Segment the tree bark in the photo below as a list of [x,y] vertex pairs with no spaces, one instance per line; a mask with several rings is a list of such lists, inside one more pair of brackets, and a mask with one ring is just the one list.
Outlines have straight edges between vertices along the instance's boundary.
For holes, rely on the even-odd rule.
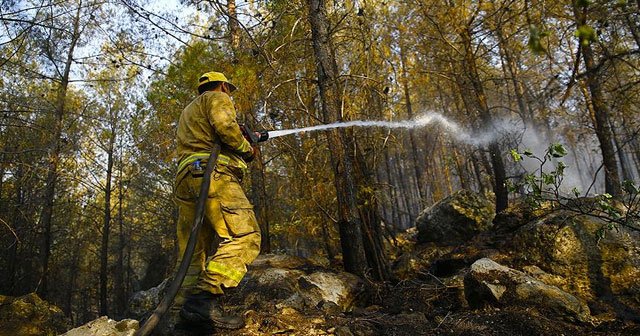
[[394,183],[394,178],[393,171],[390,166],[390,161],[389,148],[384,148],[384,156],[385,168],[387,183],[388,187],[389,205],[391,212],[389,220],[395,228],[402,228],[402,225],[399,214],[400,209],[399,200],[399,195],[397,195],[397,188]]
[[[472,46],[471,27],[466,27],[460,34],[464,48],[464,52],[463,67],[473,93],[472,95],[473,106],[478,112],[483,127],[492,127],[493,120],[488,105],[483,85],[480,79]],[[494,181],[493,190],[495,195],[496,213],[506,209],[508,205],[508,191],[506,187],[506,171],[498,142],[494,141],[488,145]],[[465,95],[466,87],[461,94]]]
[[102,232],[102,239],[100,263],[100,315],[108,315],[108,265],[109,241],[111,218],[111,192],[113,165],[113,153],[116,133],[115,129],[112,128],[107,149],[107,162],[106,179],[104,192],[105,192],[103,225]]
[[118,170],[118,211],[117,215],[118,231],[118,253],[115,278],[116,303],[116,307],[118,314],[123,314],[126,309],[126,292],[124,258],[124,251],[126,247],[126,240],[123,210],[124,196],[125,193],[124,186],[123,176],[124,162],[122,153],[121,152]]
[[270,228],[270,223],[268,209],[268,197],[266,189],[264,165],[260,149],[256,146],[257,158],[251,168],[252,198],[256,206],[256,214],[261,231],[261,253],[271,253]]
[[[585,76],[590,95],[590,99],[594,114],[593,118],[596,135],[599,141],[603,162],[605,174],[605,192],[615,196],[621,196],[622,192],[621,188],[615,149],[610,126],[611,124],[609,109],[601,87],[601,79],[597,67],[593,50],[589,41],[578,40],[586,71]],[[587,24],[588,6],[581,7],[575,0],[573,6],[576,24],[579,28]]]
[[474,153],[471,154],[473,170],[477,183],[478,187],[478,191],[482,194],[485,194],[487,188],[485,187],[482,175],[481,167]]
[[633,181],[632,167],[630,163],[628,158],[627,153],[624,149],[624,145],[619,142],[619,136],[616,131],[612,124],[611,127],[612,137],[620,164],[620,172],[622,176],[622,180]]
[[78,6],[74,20],[72,36],[57,94],[55,106],[55,119],[52,125],[52,140],[49,151],[47,175],[44,196],[44,203],[40,217],[39,224],[43,231],[40,272],[40,282],[38,288],[38,292],[40,296],[46,299],[48,294],[48,274],[49,260],[51,253],[52,231],[52,223],[53,211],[58,175],[58,168],[62,147],[62,138],[63,121],[65,113],[66,99],[70,72],[73,61],[74,50],[79,39],[80,31],[80,16],[82,7],[81,2]]
[[506,63],[506,69],[508,72],[510,80],[513,86],[520,116],[526,124],[534,125],[535,121],[534,116],[529,104],[526,101],[524,86],[520,80],[518,74],[518,69],[514,57],[511,53],[511,48],[507,44],[507,42],[504,36],[503,27],[501,23],[499,23],[496,29],[496,35],[497,35],[501,53],[505,63]]
[[[418,152],[418,148],[415,134],[415,130],[411,129],[409,131],[410,147],[413,165],[413,171],[415,176],[421,203],[425,197],[422,169],[424,167],[423,158]],[[402,73],[402,83],[404,94],[404,98],[406,109],[408,119],[413,119],[414,116],[411,95],[409,89],[409,80],[406,67],[406,55],[403,46],[400,46],[400,57]]]
[[[328,131],[328,139],[334,176],[334,181],[338,200],[339,230],[345,270],[356,275],[365,276],[367,269],[367,264],[363,246],[361,225],[357,205],[353,166],[353,159],[349,156],[348,145],[348,140],[343,129]],[[324,0],[308,0],[309,20],[311,25],[313,45],[317,69],[319,89],[322,105],[322,113],[325,122],[343,120],[340,109],[340,92],[338,80],[338,71],[330,35]]]
[[230,38],[230,42],[233,53],[237,56],[241,43],[240,28],[237,16],[237,9],[235,0],[227,0],[227,7],[229,19],[228,26]]
[[361,150],[356,145],[355,156],[355,175],[357,178],[359,190],[358,195],[358,206],[359,214],[362,225],[363,237],[363,245],[368,266],[372,270],[372,274],[375,279],[384,281],[389,279],[390,275],[389,267],[383,244],[383,234],[381,230],[381,219],[378,210],[378,199],[374,190],[370,187],[373,183],[372,172],[367,169],[370,165],[366,162]]

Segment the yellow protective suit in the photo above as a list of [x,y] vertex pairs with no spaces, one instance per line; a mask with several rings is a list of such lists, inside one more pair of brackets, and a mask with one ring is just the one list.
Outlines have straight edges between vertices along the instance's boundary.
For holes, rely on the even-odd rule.
[[[204,220],[187,274],[175,302],[174,308],[180,307],[186,296],[197,289],[221,295],[224,288],[236,287],[247,271],[246,266],[258,256],[261,238],[258,224],[251,204],[246,197],[240,185],[246,164],[242,158],[252,150],[250,144],[243,136],[236,120],[236,114],[232,102],[225,92],[208,91],[193,100],[183,111],[179,121],[177,133],[178,153],[180,160],[175,183],[175,196],[179,211],[177,230],[179,256],[183,256],[194,219],[196,203],[207,159],[214,143],[219,143],[223,146],[211,178],[209,193],[205,208]],[[221,240],[214,255],[210,254],[216,233]]]

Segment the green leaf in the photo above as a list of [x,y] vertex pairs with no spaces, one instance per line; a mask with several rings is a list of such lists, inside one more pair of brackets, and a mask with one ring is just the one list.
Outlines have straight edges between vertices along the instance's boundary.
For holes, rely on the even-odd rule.
[[572,190],[572,191],[576,198],[580,196],[580,192],[578,188],[576,187],[575,186]]
[[550,33],[546,32],[541,32],[537,26],[532,23],[529,27],[529,35],[528,46],[531,51],[535,54],[544,54],[545,50],[541,42],[541,38],[545,37]]
[[528,184],[535,184],[536,181],[535,176],[535,175],[528,173],[523,176],[524,181]]
[[533,152],[529,149],[526,149],[523,153],[524,155],[528,157],[532,157],[533,156]]
[[511,149],[510,152],[510,154],[514,162],[520,162],[522,160],[522,156],[514,149]]
[[580,42],[583,46],[587,46],[591,43],[596,41],[597,39],[597,34],[594,28],[586,24],[578,27],[577,31],[573,34],[579,38]]
[[548,152],[552,157],[557,158],[563,157],[567,155],[567,153],[568,153],[566,149],[563,145],[558,143],[554,143],[549,147]]
[[557,166],[556,167],[556,172],[558,176],[562,176],[564,175],[564,171],[567,166],[564,162],[558,162]]

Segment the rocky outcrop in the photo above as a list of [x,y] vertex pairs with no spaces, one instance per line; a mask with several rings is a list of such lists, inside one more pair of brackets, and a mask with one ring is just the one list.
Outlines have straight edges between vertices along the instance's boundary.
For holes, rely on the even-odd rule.
[[[342,272],[335,272],[311,263],[305,259],[293,256],[269,254],[259,256],[250,266],[247,274],[237,288],[228,290],[225,299],[231,305],[260,310],[281,309],[286,307],[300,310],[307,309],[335,310],[340,312],[349,311],[355,303],[358,297],[365,289],[362,280],[353,274]],[[158,286],[145,291],[135,293],[130,301],[129,311],[133,317],[142,317],[154,309],[164,294],[169,280],[165,280]]]
[[251,309],[267,311],[275,309],[291,308],[299,310],[318,309],[325,311],[344,312],[350,310],[364,289],[362,280],[356,276],[345,272],[336,272],[313,265],[300,258],[280,255],[262,255],[250,266],[249,271],[238,287],[229,293],[230,303]]
[[38,335],[56,335],[69,329],[69,324],[61,309],[44,301],[35,292],[24,296],[16,297],[0,296],[0,335],[19,335],[23,336]]
[[418,230],[418,234],[417,238],[419,243],[434,242],[441,244],[459,244],[464,242],[481,232],[488,230],[492,225],[492,221],[495,216],[495,208],[492,202],[480,195],[472,191],[467,190],[463,190],[453,194],[430,207],[422,212],[416,220],[416,226]]
[[564,211],[557,211],[521,227],[509,242],[508,247],[514,255],[514,263],[524,269],[528,267],[531,273],[548,283],[559,287],[587,301],[595,314],[614,314],[619,318],[640,320],[640,254],[640,233],[620,227],[611,230],[604,221],[588,216],[580,216]]
[[591,319],[589,309],[584,302],[572,295],[563,291],[557,287],[548,285],[524,273],[501,265],[487,258],[483,258],[472,264],[469,272],[464,280],[465,295],[470,306],[476,308],[488,305],[504,306],[509,305],[518,305],[534,307],[540,310],[550,312],[555,315],[574,322],[586,322]]
[[119,321],[112,320],[105,316],[103,316],[82,326],[73,329],[59,336],[132,336],[139,327],[138,321],[129,319]]
[[[292,256],[271,254],[259,256],[249,267],[248,272],[237,288],[227,290],[223,300],[228,310],[237,313],[247,312],[245,315],[249,329],[255,329],[267,334],[288,332],[297,329],[283,322],[289,319],[300,320],[305,319],[301,312],[321,314],[337,314],[351,310],[364,290],[364,283],[360,278],[349,273],[332,271],[302,258]],[[129,310],[132,316],[140,317],[145,316],[157,306],[168,285],[168,279],[158,286],[146,291],[135,293],[130,303]],[[189,333],[174,326],[181,320],[167,313],[154,332],[159,335],[181,335]],[[272,314],[278,317],[273,323],[265,320],[264,314]]]

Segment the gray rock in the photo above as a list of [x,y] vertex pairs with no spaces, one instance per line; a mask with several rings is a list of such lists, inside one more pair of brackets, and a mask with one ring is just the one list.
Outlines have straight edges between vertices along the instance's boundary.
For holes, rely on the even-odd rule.
[[284,268],[293,269],[298,268],[305,265],[309,263],[306,259],[294,256],[283,254],[261,254],[255,259],[251,265],[251,268],[255,269],[260,268]]
[[465,290],[465,295],[470,306],[477,309],[486,305],[520,305],[533,307],[546,312],[550,312],[569,321],[587,322],[591,320],[590,311],[585,302],[568,293],[563,291],[557,287],[548,285],[524,273],[501,265],[487,258],[483,258],[473,263],[464,280]]
[[[276,309],[293,308],[298,310],[315,309],[330,313],[347,311],[351,310],[357,298],[364,290],[363,281],[356,276],[345,272],[334,272],[312,264],[304,259],[295,257],[266,255],[268,256],[261,256],[250,266],[247,274],[237,289],[229,291],[230,304],[260,311],[268,311]],[[276,264],[280,267],[271,267]]]
[[70,330],[60,336],[132,336],[139,327],[138,321],[129,319],[119,321],[112,320],[105,316],[99,318],[79,327]]
[[361,282],[359,278],[348,273],[315,272],[311,274],[303,276],[299,279],[299,283],[304,280],[308,286],[298,286],[305,289],[301,292],[309,306],[317,306],[321,303],[330,303],[335,305],[345,311],[349,310],[352,306],[355,300]]
[[418,230],[417,238],[419,243],[434,242],[441,244],[458,244],[468,240],[477,234],[488,230],[492,225],[492,221],[495,216],[495,208],[492,202],[486,198],[472,191],[466,190],[461,190],[440,201],[422,212],[416,220],[416,226]]

